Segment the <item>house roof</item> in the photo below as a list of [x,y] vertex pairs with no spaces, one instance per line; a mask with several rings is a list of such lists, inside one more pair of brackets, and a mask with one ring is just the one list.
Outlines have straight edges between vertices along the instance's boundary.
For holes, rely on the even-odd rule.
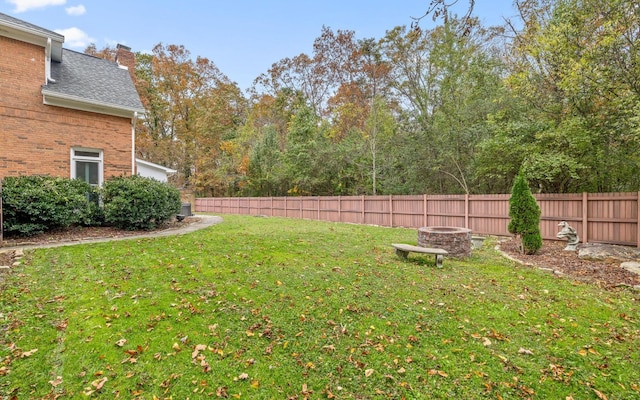
[[2,13],[0,13],[0,35],[29,43],[46,47],[48,39],[51,39],[51,58],[55,61],[62,61],[62,44],[64,41],[64,36],[57,33],[18,19]]
[[63,48],[64,36],[57,33],[7,15],[0,12],[0,36],[5,36],[10,38],[44,47],[47,57],[51,56],[50,71],[47,75],[47,82],[42,88],[44,104],[92,112],[131,118],[137,114],[143,114],[145,111],[128,70],[113,62]]
[[144,109],[134,85],[128,70],[113,62],[63,48],[63,62],[51,62],[51,81],[42,87],[42,92],[45,97],[45,104],[81,109],[87,111],[124,116],[130,116],[135,112],[142,114]]

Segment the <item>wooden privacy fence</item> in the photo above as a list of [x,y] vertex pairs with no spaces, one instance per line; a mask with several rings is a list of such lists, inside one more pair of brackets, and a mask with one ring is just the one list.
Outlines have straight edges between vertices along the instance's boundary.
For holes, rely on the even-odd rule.
[[2,244],[3,240],[3,215],[2,196],[2,181],[0,178],[0,245]]
[[[491,195],[420,195],[281,197],[225,198],[195,198],[195,212],[275,216],[394,227],[418,228],[425,226],[449,226],[470,228],[474,234],[508,236],[509,194]],[[541,209],[541,231],[544,239],[555,239],[559,230],[558,223],[565,220],[579,232],[581,242],[593,242],[640,246],[640,192],[619,193],[534,194]]]

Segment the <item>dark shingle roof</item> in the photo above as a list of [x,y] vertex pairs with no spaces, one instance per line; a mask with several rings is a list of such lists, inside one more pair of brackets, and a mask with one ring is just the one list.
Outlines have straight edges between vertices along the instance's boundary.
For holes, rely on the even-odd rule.
[[63,59],[62,63],[52,62],[51,69],[51,76],[55,83],[51,82],[43,87],[43,91],[56,95],[75,98],[86,102],[106,105],[117,108],[124,108],[140,112],[144,111],[143,107],[128,70],[119,67],[116,63],[74,51],[63,49]]

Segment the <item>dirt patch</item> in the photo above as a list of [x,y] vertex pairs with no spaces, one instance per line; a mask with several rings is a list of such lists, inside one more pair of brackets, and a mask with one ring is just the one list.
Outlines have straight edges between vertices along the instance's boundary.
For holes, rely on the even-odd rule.
[[511,257],[527,265],[539,268],[546,268],[565,275],[570,278],[595,284],[605,288],[611,288],[621,286],[640,286],[640,275],[628,271],[620,267],[620,262],[610,263],[612,262],[584,260],[578,257],[577,251],[564,251],[567,242],[547,240],[543,241],[543,247],[534,255],[524,255],[519,252],[518,243],[514,238],[498,244],[500,249]]
[[0,252],[0,266],[11,266],[13,263],[13,251],[9,252]]

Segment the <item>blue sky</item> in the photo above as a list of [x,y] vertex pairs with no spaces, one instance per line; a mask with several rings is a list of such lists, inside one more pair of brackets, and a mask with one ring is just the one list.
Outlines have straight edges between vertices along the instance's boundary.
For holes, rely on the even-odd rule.
[[[382,38],[387,30],[400,25],[411,25],[411,18],[423,15],[430,0],[174,0],[0,0],[0,12],[65,35],[65,48],[81,51],[90,43],[95,43],[98,48],[121,43],[131,47],[133,51],[150,51],[157,43],[183,45],[195,56],[205,57],[215,63],[220,70],[243,89],[247,89],[258,75],[267,71],[272,64],[286,57],[292,57],[302,53],[311,54],[313,41],[319,36],[323,25],[335,30],[354,30],[357,38]],[[474,12],[486,25],[502,24],[504,18],[517,14],[511,0],[477,0]],[[469,1],[459,0],[456,9],[462,14]],[[423,29],[435,26],[429,17],[420,22]]]

